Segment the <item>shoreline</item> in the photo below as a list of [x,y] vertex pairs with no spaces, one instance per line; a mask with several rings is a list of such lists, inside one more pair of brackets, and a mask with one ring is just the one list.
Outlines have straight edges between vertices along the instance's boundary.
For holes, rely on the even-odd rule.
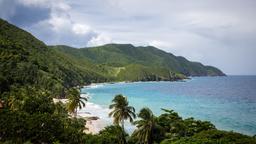
[[[90,134],[98,134],[100,130],[104,129],[104,128],[110,124],[110,123],[100,116],[99,112],[105,109],[101,107],[102,106],[87,101],[85,107],[81,109],[78,109],[77,118],[81,118],[86,120],[85,127],[86,128],[84,131],[85,133]],[[56,103],[60,102],[64,104],[66,104],[68,101],[68,99],[59,99],[53,98],[53,102]],[[85,97],[83,96],[89,97],[89,96],[85,94],[81,94],[81,97]],[[95,112],[97,113],[92,113]]]
[[[84,130],[84,132],[88,134],[98,134],[100,130],[104,129],[107,126],[112,124],[111,122],[106,119],[110,119],[111,121],[111,118],[107,117],[102,117],[103,110],[104,112],[105,110],[104,114],[107,113],[109,113],[109,109],[106,109],[101,106],[101,105],[90,102],[90,97],[91,97],[88,93],[84,92],[86,93],[81,93],[82,98],[83,97],[87,97],[88,99],[87,103],[86,101],[86,106],[80,110],[78,110],[78,115],[80,118],[84,118],[86,121],[85,127],[88,129]],[[96,88],[100,86],[116,84],[138,83],[149,82],[186,82],[186,80],[190,80],[193,78],[189,78],[189,79],[180,80],[176,81],[128,81],[112,82],[94,83],[92,83],[88,85],[83,86],[81,89],[94,88]],[[89,119],[92,117],[98,117],[98,119],[96,120],[88,120],[89,117]],[[90,113],[93,111],[95,113]],[[127,124],[129,125],[128,122]]]
[[[194,115],[191,114],[187,116],[182,115],[182,111],[180,112],[179,110],[179,114],[184,118],[194,117],[195,119],[200,120],[209,121],[215,125],[218,130],[233,131],[247,135],[253,135],[250,130],[245,129],[247,128],[243,128],[241,127],[245,124],[241,123],[241,126],[238,126],[234,124],[234,122],[229,122],[234,125],[230,126],[231,125],[226,125],[225,121],[221,121],[221,119],[220,118],[216,119],[209,118],[207,114],[206,117],[202,116]],[[144,81],[138,81],[136,82],[124,82],[106,83],[93,83],[92,85],[88,85],[85,87],[83,88],[86,88],[90,89],[91,86],[93,90],[95,86],[95,88],[97,88],[99,84],[100,85],[104,87],[108,85],[115,84],[119,85],[118,87],[123,86],[118,84],[120,83],[124,83],[125,85],[131,83],[144,83]],[[191,85],[190,81],[196,80],[196,84],[197,82],[197,80],[204,80],[201,82],[203,82],[209,78],[209,80],[213,80],[211,79],[212,78],[211,76],[208,76],[204,77],[192,77],[184,82],[188,82],[188,83],[184,85]],[[220,80],[225,82],[228,80],[226,80],[227,78],[232,79],[234,79],[234,76],[224,76],[226,77],[220,76],[216,76],[217,80]],[[171,83],[172,81],[148,81],[146,82],[153,83],[150,85],[154,85],[154,83],[163,82]],[[233,120],[234,117],[235,119],[235,115],[231,115],[230,117],[226,117],[222,118],[222,119]],[[235,120],[233,121],[238,122],[240,123],[241,122]],[[223,104],[224,103],[220,103],[222,107]],[[83,92],[87,92],[88,91],[86,90]],[[203,103],[199,103],[202,104],[204,107]],[[106,108],[106,105],[103,106]],[[217,106],[218,105],[214,105],[212,106]],[[236,77],[235,75],[235,79],[236,81]],[[91,94],[94,95],[94,93]],[[204,99],[199,99],[202,100]],[[177,109],[176,111],[178,112]],[[176,80],[175,82],[177,82]],[[207,94],[206,96],[208,96]],[[229,96],[228,94],[227,96]],[[96,100],[95,102],[97,102]],[[214,102],[213,104],[215,104]],[[232,106],[231,104],[230,106]],[[211,107],[213,108],[215,107]],[[217,108],[216,110],[218,110]],[[204,79],[201,79],[202,78]],[[219,79],[220,78],[222,79]]]
[[[151,81],[111,81],[107,82],[91,83],[83,86],[80,88],[88,88],[99,85],[111,84],[126,83],[134,83],[149,82],[188,82],[186,81],[191,80],[195,78],[208,77],[223,77],[234,76],[232,75],[227,75],[221,76],[223,75],[219,75],[215,76],[188,76],[187,78],[176,80],[167,80]],[[78,85],[77,87],[79,87]]]
[[105,128],[107,126],[111,124],[110,121],[105,120],[107,119],[101,114],[109,113],[108,110],[109,109],[105,109],[99,105],[88,101],[87,103],[86,101],[86,106],[78,111],[78,116],[86,120],[86,122],[85,127],[89,129],[85,130],[85,132],[89,134],[96,134],[101,130]]

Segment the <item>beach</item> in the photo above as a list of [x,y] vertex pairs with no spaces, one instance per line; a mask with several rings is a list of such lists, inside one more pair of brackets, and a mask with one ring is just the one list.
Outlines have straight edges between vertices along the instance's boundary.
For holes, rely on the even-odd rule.
[[[105,127],[112,124],[111,123],[110,118],[106,117],[109,115],[107,115],[109,111],[108,109],[105,109],[100,106],[93,103],[89,102],[86,102],[86,106],[84,108],[80,109],[78,109],[77,117],[80,118],[82,118],[86,120],[86,124],[85,125],[86,129],[84,132],[89,134],[96,134]],[[68,101],[68,99],[57,99],[55,98],[53,99],[54,103],[61,102],[64,104],[66,104]],[[87,97],[89,101],[90,97],[86,94],[81,94],[81,97]],[[105,120],[108,119],[110,120]],[[105,115],[102,115],[103,114]]]
[[100,119],[96,120],[87,120],[86,123],[85,127],[87,128],[84,132],[88,134],[96,134],[105,127],[105,126],[104,122]]

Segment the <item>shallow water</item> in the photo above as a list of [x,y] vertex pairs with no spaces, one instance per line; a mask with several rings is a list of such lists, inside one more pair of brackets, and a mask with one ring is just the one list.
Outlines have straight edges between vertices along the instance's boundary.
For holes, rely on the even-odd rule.
[[[93,107],[85,108],[79,112],[89,111],[93,114],[99,116],[110,125],[111,121],[107,115],[108,111],[108,107],[111,103],[111,101],[116,94],[122,94],[128,97],[129,103],[136,108],[137,113],[142,107],[148,107],[157,115],[161,114],[161,108],[173,109],[177,112],[184,118],[193,117],[197,119],[211,121],[217,128],[225,130],[231,130],[250,135],[256,135],[256,76],[230,76],[226,77],[196,77],[186,81],[187,82],[145,82],[127,83],[105,84],[101,84],[82,89],[82,92],[87,92],[90,96],[89,102],[92,102],[96,108],[94,111]],[[135,128],[129,125],[127,129],[130,132]]]

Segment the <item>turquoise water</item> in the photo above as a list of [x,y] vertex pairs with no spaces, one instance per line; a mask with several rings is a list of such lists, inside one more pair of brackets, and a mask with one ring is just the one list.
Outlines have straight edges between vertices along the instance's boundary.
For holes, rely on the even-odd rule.
[[161,108],[173,109],[180,114],[183,118],[193,117],[197,119],[211,121],[217,128],[225,130],[231,130],[250,135],[256,135],[256,76],[229,76],[227,77],[196,77],[186,81],[187,82],[145,82],[127,83],[105,84],[96,85],[82,90],[83,92],[87,92],[90,96],[90,102],[97,104],[106,109],[110,106],[111,101],[116,94],[122,94],[128,97],[129,103],[136,108],[137,113],[142,107],[148,107],[157,115],[161,114]]

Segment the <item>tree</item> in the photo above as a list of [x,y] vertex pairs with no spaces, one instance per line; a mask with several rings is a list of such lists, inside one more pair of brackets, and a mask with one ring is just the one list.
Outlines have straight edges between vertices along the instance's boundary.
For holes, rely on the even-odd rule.
[[134,137],[137,139],[140,144],[152,144],[153,142],[153,132],[156,127],[155,117],[154,116],[152,112],[149,108],[142,108],[139,113],[138,116],[142,120],[138,120],[133,123],[136,125],[137,129],[134,131],[133,136]]
[[[119,125],[121,123],[122,128],[123,132],[123,138],[125,137],[124,123],[124,119],[125,120],[129,119],[130,122],[133,122],[133,119],[136,118],[135,109],[134,107],[130,106],[129,105],[129,104],[126,97],[120,94],[118,95],[116,95],[114,99],[113,98],[112,103],[109,107],[110,109],[114,109],[109,113],[110,118],[111,117],[113,116],[114,120],[113,123]],[[126,143],[127,142],[123,139],[124,143]]]
[[109,144],[121,144],[125,143],[124,135],[127,136],[128,136],[128,134],[124,132],[123,132],[122,128],[118,125],[110,125],[112,126],[108,126],[104,128],[104,129],[100,131],[98,136],[100,137],[98,139],[102,142],[100,143]]
[[82,109],[80,108],[85,107],[85,101],[87,101],[87,98],[83,97],[80,96],[80,92],[75,88],[70,88],[67,93],[68,94],[68,98],[67,109],[70,113],[74,114],[75,118],[77,115],[77,108]]
[[124,131],[124,120],[130,119],[128,120],[131,122],[133,122],[133,119],[136,118],[135,109],[134,107],[130,106],[129,105],[129,104],[126,97],[120,94],[118,95],[116,95],[114,99],[111,101],[113,102],[109,107],[110,109],[114,109],[109,113],[109,116],[114,118],[114,124],[118,124],[121,123],[122,128]]

